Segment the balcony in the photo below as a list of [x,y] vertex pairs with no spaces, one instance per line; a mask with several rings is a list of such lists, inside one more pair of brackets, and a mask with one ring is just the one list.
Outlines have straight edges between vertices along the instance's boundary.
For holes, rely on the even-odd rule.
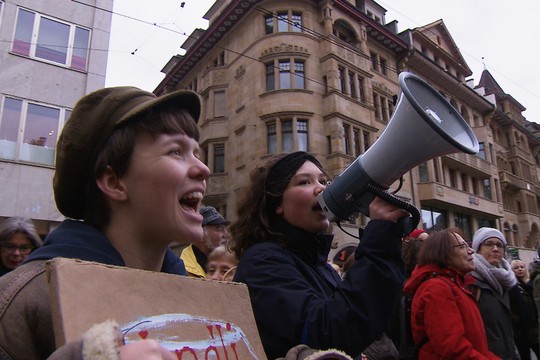
[[323,59],[326,59],[327,56],[333,56],[341,60],[353,65],[361,69],[368,71],[371,66],[370,58],[368,54],[363,53],[361,49],[354,46],[350,44],[344,42],[332,35],[330,41],[322,41],[320,45],[321,47],[321,54],[323,54]]
[[467,167],[471,167],[486,175],[492,174],[496,168],[491,164],[475,155],[471,155],[463,153],[454,153],[442,158],[444,163],[451,164],[460,168],[463,168],[463,164]]
[[502,205],[494,201],[455,189],[439,183],[429,182],[427,183],[418,183],[418,197],[422,204],[445,209],[453,209],[457,211],[463,211],[463,209],[480,213],[490,217],[503,217],[503,209]]
[[518,157],[526,160],[534,164],[534,160],[530,153],[522,149],[517,146],[512,146],[507,150],[506,155],[508,159],[515,157]]
[[522,189],[527,189],[532,191],[532,185],[527,184],[524,180],[517,176],[507,171],[499,171],[499,177],[501,185],[503,188],[516,191]]

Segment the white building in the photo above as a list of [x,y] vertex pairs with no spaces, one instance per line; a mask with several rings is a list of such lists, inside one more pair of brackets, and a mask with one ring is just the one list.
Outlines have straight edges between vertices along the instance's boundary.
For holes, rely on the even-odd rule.
[[113,0],[88,0],[80,1],[62,0],[48,1],[14,0],[0,1],[0,219],[13,216],[25,216],[34,220],[40,234],[44,235],[63,218],[56,208],[52,191],[52,182],[55,148],[57,138],[75,103],[81,96],[104,86],[112,14]]

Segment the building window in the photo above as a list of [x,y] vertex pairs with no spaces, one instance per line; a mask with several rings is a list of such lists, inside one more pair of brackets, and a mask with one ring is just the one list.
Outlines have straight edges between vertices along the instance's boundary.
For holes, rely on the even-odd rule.
[[419,174],[419,181],[422,182],[429,182],[429,176],[428,167],[426,162],[423,163],[422,163],[418,166]]
[[224,144],[220,143],[214,143],[203,147],[205,164],[211,169],[213,174],[220,173],[225,173],[225,148]]
[[303,151],[307,151],[308,149],[308,122],[309,121],[300,119],[297,121],[298,143],[298,150]]
[[48,165],[53,165],[57,136],[65,120],[71,114],[68,110],[56,107],[47,106],[15,98],[5,97],[3,105],[0,109],[0,158],[12,160],[16,160]]
[[344,152],[348,155],[352,156],[357,157],[362,154],[362,149],[364,149],[364,153],[369,147],[368,141],[369,137],[369,132],[361,130],[361,129],[349,124],[345,123],[343,124],[344,134],[343,133],[344,141]]
[[308,120],[294,117],[290,118],[278,119],[267,124],[267,153],[290,152],[298,150],[305,151],[309,151],[309,143]]
[[340,91],[344,94],[346,94],[346,84],[345,73],[345,69],[342,67],[338,67],[339,77],[340,87]]
[[472,188],[472,193],[475,195],[479,195],[478,184],[478,179],[476,178],[471,178]]
[[266,67],[266,90],[269,91],[275,90],[275,70],[274,65],[273,63],[269,63],[265,65]]
[[266,15],[265,18],[265,32],[266,34],[270,34],[273,33],[274,29],[274,24],[273,26],[274,19],[273,15]]
[[358,90],[359,98],[361,101],[365,101],[365,93],[364,89],[365,81],[363,77],[359,76],[358,75],[357,81],[358,79]]
[[277,15],[277,31],[280,32],[287,32],[289,29],[289,25],[288,12],[278,12]]
[[468,192],[469,191],[468,182],[468,176],[465,174],[461,174],[461,181],[462,189],[464,192]]
[[14,53],[58,64],[79,70],[86,70],[88,57],[90,34],[90,30],[75,25],[51,18],[45,16],[34,12],[19,8],[18,11],[13,43],[11,51]]
[[370,139],[369,132],[365,131],[363,131],[363,132],[363,142],[364,152],[368,150],[370,146],[369,137]]
[[469,215],[463,214],[457,212],[455,213],[454,214],[454,226],[462,230],[463,234],[463,238],[468,239],[472,239],[473,234],[472,231],[471,217]]
[[225,65],[225,51],[221,51],[214,59],[213,61],[213,65],[214,67],[221,66]]
[[375,118],[380,120],[381,118],[381,108],[380,104],[379,95],[375,93],[373,93],[373,104],[375,112]]
[[349,141],[350,133],[350,126],[346,124],[343,125],[344,131],[344,135],[343,133],[344,139],[344,149],[346,154],[351,155],[350,140]]
[[277,153],[277,128],[275,123],[271,124],[267,124],[267,139],[268,145],[267,149],[268,153],[272,154],[273,153]]
[[491,199],[492,197],[490,179],[488,178],[484,178],[483,180],[482,178],[483,191],[484,197],[488,199]]
[[350,91],[349,93],[352,98],[357,98],[357,93],[356,89],[355,78],[356,78],[355,73],[351,72],[349,72],[349,87]]
[[374,92],[373,95],[373,103],[375,114],[375,118],[385,123],[388,122],[394,110],[393,100],[390,98]]
[[[305,89],[305,64],[303,60],[293,59],[277,59],[277,65],[273,62],[265,64],[266,70],[266,90],[270,91],[278,89]],[[276,85],[276,78],[278,82]]]
[[477,154],[478,157],[484,160],[486,160],[485,143],[483,142],[479,142],[479,150]]
[[304,61],[298,60],[294,61],[295,67],[294,75],[295,83],[295,88],[300,89],[305,89],[305,85],[304,66]]
[[292,120],[282,120],[281,123],[282,151],[285,152],[289,152],[293,151],[294,147],[293,129],[292,124]]
[[280,81],[279,88],[282,89],[290,89],[291,87],[291,65],[289,60],[280,60],[279,63],[279,83]]
[[264,17],[265,25],[265,33],[270,34],[274,32],[302,32],[302,13],[294,11],[287,11],[278,11],[275,16],[273,15],[267,15]]
[[427,206],[423,206],[421,210],[422,220],[424,229],[429,232],[436,230],[442,230],[447,228],[446,212],[443,210]]
[[374,52],[370,52],[371,65],[371,69],[384,75],[388,75],[388,64],[386,59],[380,56],[376,53]]
[[479,218],[477,221],[478,223],[479,228],[484,227],[489,227],[496,228],[496,224],[494,220],[488,219]]
[[378,57],[376,53],[370,52],[371,66],[371,70],[377,71],[379,70]]
[[216,173],[224,173],[225,171],[225,148],[224,144],[214,144],[213,149],[213,172]]
[[214,117],[222,117],[226,116],[226,102],[225,91],[215,91],[213,95],[214,95]]
[[387,75],[387,63],[386,59],[379,57],[380,72],[384,75]]
[[292,15],[292,21],[291,28],[293,32],[301,32],[302,30],[302,14],[299,12],[294,12],[293,10]]
[[449,175],[450,185],[452,188],[457,189],[457,171],[454,169],[449,169]]
[[356,128],[354,128],[353,131],[353,143],[355,154],[360,154],[361,152],[361,147],[360,130]]

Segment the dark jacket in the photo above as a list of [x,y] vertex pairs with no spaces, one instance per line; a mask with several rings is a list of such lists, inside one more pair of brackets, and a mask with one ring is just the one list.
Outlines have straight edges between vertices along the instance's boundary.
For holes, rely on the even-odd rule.
[[[497,359],[499,358],[489,351],[482,318],[475,300],[470,292],[466,287],[465,278],[456,271],[433,264],[416,267],[410,278],[405,284],[404,293],[414,294],[411,310],[411,329],[416,344],[427,341],[419,350],[419,359]],[[466,277],[470,282],[474,281],[471,277]]]
[[512,302],[513,322],[514,327],[513,327],[515,343],[518,345],[528,345],[537,344],[539,339],[538,324],[538,316],[533,293],[533,286],[531,282],[525,283],[518,279],[518,287],[519,293],[517,301]]
[[380,336],[387,327],[392,315],[392,310],[399,300],[404,279],[399,226],[394,223],[381,220],[373,220],[368,223],[363,237],[356,251],[356,262],[352,265],[343,281],[327,263],[332,237],[327,235],[315,235],[283,223],[279,230],[286,235],[287,245],[281,245],[276,242],[265,242],[254,245],[241,256],[234,280],[247,284],[257,325],[265,351],[270,360],[284,356],[289,349],[301,343],[317,349],[337,348],[354,357]]
[[[125,266],[123,259],[102,233],[93,227],[78,221],[66,220],[46,238],[44,246],[33,252],[21,266],[0,278],[0,359],[24,359],[31,360],[44,359],[51,355],[56,349],[49,292],[44,265],[45,261],[57,257],[65,257],[97,262],[110,265]],[[173,274],[186,275],[185,269],[181,261],[170,249],[166,254],[162,271]],[[64,350],[58,350],[52,358],[59,359],[81,359],[80,346],[66,346]]]
[[[505,290],[502,295],[498,293],[486,282],[477,278],[472,286],[474,295],[479,293],[478,300],[478,305],[483,319],[490,350],[503,359],[519,359],[514,341],[512,321],[512,316],[509,292]],[[473,276],[477,274],[473,271]]]

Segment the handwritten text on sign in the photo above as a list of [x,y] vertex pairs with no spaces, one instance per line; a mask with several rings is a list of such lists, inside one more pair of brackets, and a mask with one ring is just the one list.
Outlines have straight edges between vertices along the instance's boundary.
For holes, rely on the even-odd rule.
[[[222,360],[245,360],[247,355],[251,359],[257,359],[254,351],[247,338],[241,329],[227,322],[186,314],[164,314],[141,318],[131,323],[122,325],[126,343],[148,338],[154,339],[180,359],[193,360],[211,359]],[[182,334],[189,334],[189,337],[180,338],[178,328],[183,328]]]

